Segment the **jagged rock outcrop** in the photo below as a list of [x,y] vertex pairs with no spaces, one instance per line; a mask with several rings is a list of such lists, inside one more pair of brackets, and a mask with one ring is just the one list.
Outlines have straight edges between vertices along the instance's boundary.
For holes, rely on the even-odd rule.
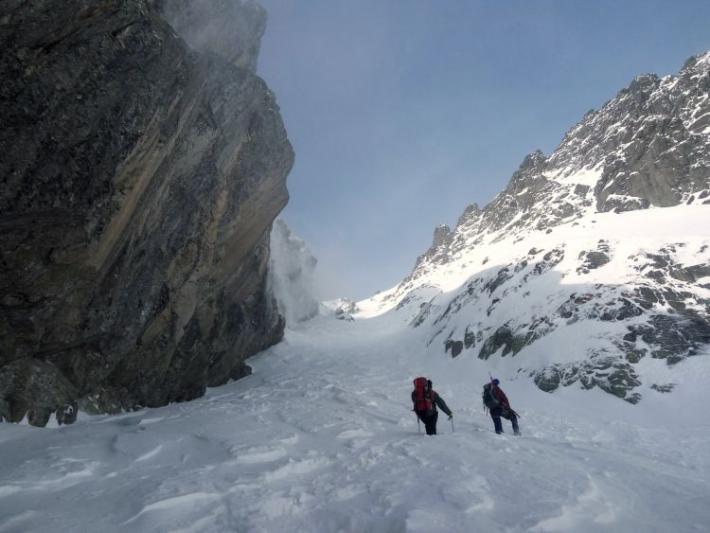
[[566,133],[561,143],[549,157],[538,150],[525,158],[505,189],[481,210],[474,204],[467,208],[445,240],[435,244],[417,263],[411,279],[433,264],[444,264],[455,254],[481,241],[485,235],[498,232],[502,235],[525,232],[531,229],[545,231],[558,225],[576,220],[588,213],[613,211],[618,212],[683,204],[710,204],[710,51],[688,60],[677,75],[660,78],[654,75],[641,75],[597,111],[589,111],[580,123]]
[[454,229],[437,227],[432,247],[418,259],[413,272],[396,287],[373,298],[367,308],[406,312],[408,323],[427,334],[427,344],[455,357],[472,356],[532,377],[543,391],[576,384],[584,388],[599,388],[634,404],[647,392],[671,391],[673,383],[648,383],[658,375],[642,369],[659,367],[651,360],[662,360],[668,369],[690,357],[710,353],[710,233],[710,153],[710,51],[688,60],[676,76],[640,76],[597,111],[590,111],[566,135],[550,157],[538,151],[527,156],[502,192],[481,210],[475,203],[466,208]]
[[354,319],[353,315],[361,311],[360,310],[355,302],[347,298],[338,298],[340,299],[331,300],[322,302],[323,310],[327,312],[330,311],[336,319],[346,321],[353,321]]
[[[222,18],[179,16],[188,3],[141,0],[9,2],[0,5],[0,71],[3,80],[0,96],[0,418],[16,422],[26,416],[33,425],[44,425],[53,412],[60,422],[71,422],[79,406],[93,412],[109,412],[196,398],[209,387],[249,372],[242,360],[280,339],[284,325],[267,287],[270,224],[289,199],[284,181],[294,159],[273,94],[253,70],[266,14],[259,8],[236,0],[215,2]],[[214,25],[234,28],[237,47],[228,55],[215,43],[194,36],[209,35]]]
[[440,264],[446,263],[448,259],[447,251],[453,235],[448,225],[442,224],[435,228],[432,241],[432,244],[426,252],[417,258],[414,269],[415,273],[419,265],[425,262]]

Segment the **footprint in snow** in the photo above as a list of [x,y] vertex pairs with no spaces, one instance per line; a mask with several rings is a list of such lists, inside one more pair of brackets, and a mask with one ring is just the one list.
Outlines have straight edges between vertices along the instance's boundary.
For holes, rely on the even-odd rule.
[[355,450],[364,446],[369,442],[373,434],[359,427],[358,429],[348,430],[342,432],[337,435],[337,439],[344,441],[347,448]]
[[331,465],[332,461],[325,457],[315,457],[298,460],[289,459],[287,463],[283,464],[275,469],[264,473],[264,478],[266,482],[273,482],[285,480],[291,481],[291,477],[295,475],[305,475],[327,467]]
[[238,453],[236,459],[235,458],[236,463],[245,464],[254,464],[272,462],[281,459],[287,455],[287,453],[285,449],[281,447],[273,448],[265,448],[258,447],[249,449],[244,453]]
[[455,484],[444,486],[441,490],[441,494],[443,499],[454,505],[467,514],[476,512],[493,510],[495,503],[490,494],[490,487],[486,478],[480,475],[473,475],[472,477]]
[[192,517],[207,514],[215,510],[215,506],[221,508],[221,495],[217,493],[197,492],[176,495],[158,500],[144,506],[135,514],[123,522],[122,526],[132,525],[138,529],[157,528],[171,528],[177,525],[183,524]]
[[537,532],[545,532],[568,531],[576,529],[581,525],[593,523],[599,525],[600,530],[616,521],[616,507],[612,501],[605,496],[604,492],[592,478],[588,477],[589,484],[586,491],[580,495],[571,504],[561,506],[559,515],[539,521],[530,531]]
[[373,436],[373,434],[361,428],[356,429],[344,431],[337,435],[337,439],[349,439],[364,438],[368,438]]

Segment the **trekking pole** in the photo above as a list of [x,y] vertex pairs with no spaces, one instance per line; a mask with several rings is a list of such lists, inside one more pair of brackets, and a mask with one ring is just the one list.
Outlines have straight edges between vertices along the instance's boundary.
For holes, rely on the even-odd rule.
[[453,418],[450,418],[452,429],[452,433],[455,433],[454,423]]
[[418,428],[418,433],[421,434],[421,430],[419,417],[418,417],[415,412],[415,415],[417,420]]

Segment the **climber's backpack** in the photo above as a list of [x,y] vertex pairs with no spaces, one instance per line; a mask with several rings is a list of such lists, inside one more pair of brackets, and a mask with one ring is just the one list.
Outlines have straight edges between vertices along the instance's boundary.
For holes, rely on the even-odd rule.
[[414,411],[421,413],[425,413],[430,412],[433,408],[432,398],[427,389],[427,378],[423,377],[419,377],[413,380],[414,386]]
[[483,386],[483,392],[482,397],[483,403],[488,409],[492,409],[499,406],[499,401],[494,397],[492,393],[491,385],[492,384],[488,383]]

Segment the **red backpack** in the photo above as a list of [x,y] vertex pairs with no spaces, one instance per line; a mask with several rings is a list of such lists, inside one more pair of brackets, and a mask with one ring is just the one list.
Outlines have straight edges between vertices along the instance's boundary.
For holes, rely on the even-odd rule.
[[433,408],[433,391],[431,391],[431,395],[427,389],[427,378],[423,377],[414,378],[414,410],[417,412],[430,412]]

